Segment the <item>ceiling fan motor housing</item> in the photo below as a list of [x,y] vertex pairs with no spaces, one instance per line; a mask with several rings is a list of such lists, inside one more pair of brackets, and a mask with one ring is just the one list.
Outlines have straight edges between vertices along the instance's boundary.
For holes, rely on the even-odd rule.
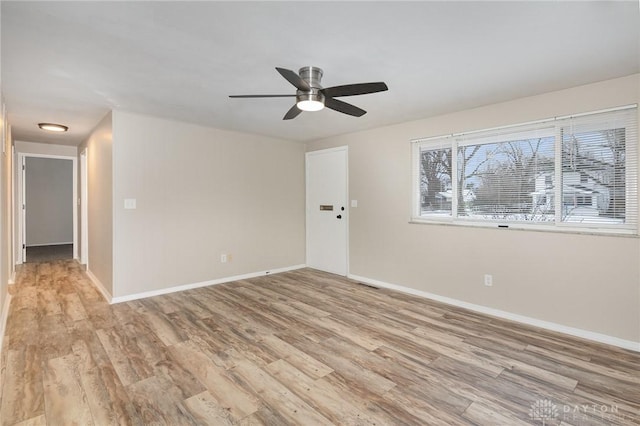
[[323,70],[318,67],[309,66],[300,68],[298,73],[300,77],[308,83],[313,88],[322,89],[321,81],[323,74]]
[[322,88],[321,81],[323,74],[323,70],[318,67],[308,66],[300,68],[298,73],[300,77],[308,83],[311,88],[311,91],[304,91],[298,90],[296,93],[296,98],[297,102],[306,101],[314,101],[324,103],[324,95],[319,92]]

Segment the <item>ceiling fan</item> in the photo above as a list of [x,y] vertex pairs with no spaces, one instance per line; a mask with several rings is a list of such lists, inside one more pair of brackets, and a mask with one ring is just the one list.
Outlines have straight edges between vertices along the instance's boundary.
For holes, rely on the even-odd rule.
[[230,98],[261,98],[296,97],[296,104],[284,115],[283,120],[295,119],[302,111],[318,111],[326,107],[339,112],[357,117],[364,115],[366,111],[351,104],[342,101],[334,98],[381,92],[389,89],[384,82],[377,82],[352,84],[323,88],[320,83],[323,75],[322,69],[311,66],[301,68],[297,74],[292,70],[276,67],[278,72],[297,89],[296,94],[262,95],[231,95]]

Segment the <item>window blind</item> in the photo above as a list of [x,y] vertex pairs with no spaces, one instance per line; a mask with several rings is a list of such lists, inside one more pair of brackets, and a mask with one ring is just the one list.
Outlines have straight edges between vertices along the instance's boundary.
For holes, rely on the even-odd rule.
[[545,120],[529,124],[414,141],[414,219],[440,220],[494,224],[515,224],[553,228],[594,228],[637,232],[638,200],[637,174],[638,160],[637,106],[609,111]]
[[637,131],[637,109],[603,114],[597,114],[563,120],[560,127],[561,175],[561,204],[560,221],[566,223],[592,225],[618,225],[630,228],[637,228],[637,159],[638,136]]

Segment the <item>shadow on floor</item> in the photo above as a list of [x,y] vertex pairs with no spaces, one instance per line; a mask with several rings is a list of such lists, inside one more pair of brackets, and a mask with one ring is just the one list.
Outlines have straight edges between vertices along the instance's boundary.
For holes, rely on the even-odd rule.
[[73,244],[67,244],[63,245],[35,246],[26,248],[26,263],[38,263],[56,260],[73,259]]

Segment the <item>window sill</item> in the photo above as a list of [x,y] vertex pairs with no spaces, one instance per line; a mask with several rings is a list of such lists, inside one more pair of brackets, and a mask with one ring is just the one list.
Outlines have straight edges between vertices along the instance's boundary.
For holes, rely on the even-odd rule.
[[587,235],[613,237],[640,238],[637,230],[625,229],[582,228],[578,229],[570,227],[559,226],[529,225],[517,223],[506,224],[493,222],[491,223],[486,223],[459,221],[430,219],[420,218],[411,218],[408,223],[411,225],[429,225],[476,228],[493,229],[504,231],[514,230],[519,231],[580,235]]

